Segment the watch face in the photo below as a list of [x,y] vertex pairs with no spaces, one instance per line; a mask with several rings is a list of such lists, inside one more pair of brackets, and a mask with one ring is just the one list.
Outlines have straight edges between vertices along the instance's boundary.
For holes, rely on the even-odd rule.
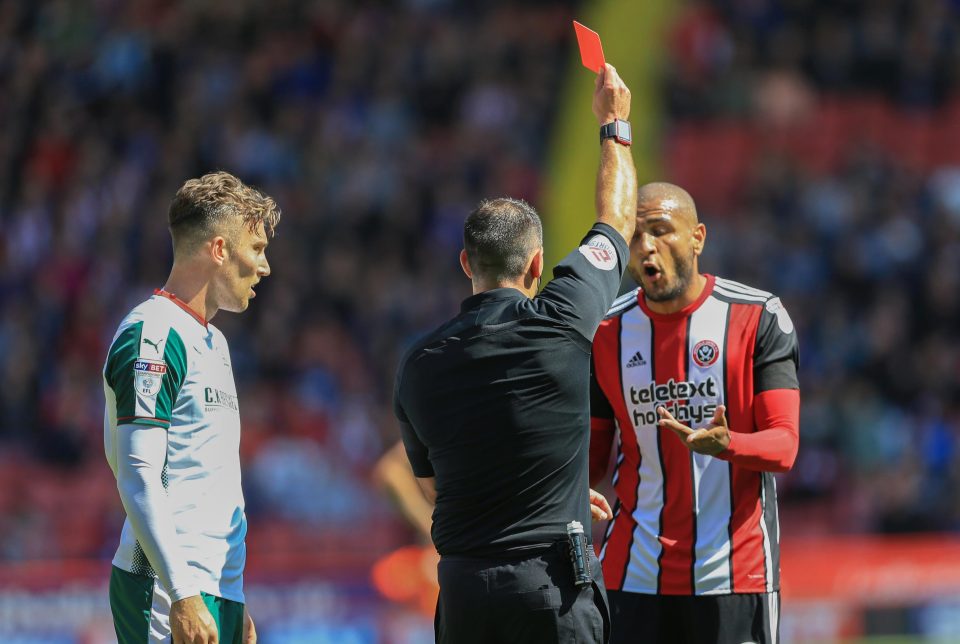
[[616,120],[616,138],[628,141],[632,141],[632,134],[630,122],[620,120]]

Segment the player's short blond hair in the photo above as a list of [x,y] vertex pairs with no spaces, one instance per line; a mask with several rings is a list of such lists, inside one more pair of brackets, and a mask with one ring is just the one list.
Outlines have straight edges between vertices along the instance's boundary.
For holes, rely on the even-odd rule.
[[245,184],[235,176],[225,171],[216,171],[185,182],[173,197],[168,214],[168,220],[175,247],[182,241],[192,242],[213,234],[230,232],[225,225],[232,217],[240,216],[244,224],[253,232],[261,222],[267,236],[272,237],[282,215],[274,199]]

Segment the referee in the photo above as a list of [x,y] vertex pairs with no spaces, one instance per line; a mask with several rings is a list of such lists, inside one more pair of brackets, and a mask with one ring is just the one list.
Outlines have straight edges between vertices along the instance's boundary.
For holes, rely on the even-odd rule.
[[584,548],[594,581],[575,578],[566,526],[577,521],[590,533],[590,506],[588,482],[589,368],[592,338],[619,287],[635,225],[636,175],[629,147],[630,92],[611,65],[599,72],[591,106],[601,125],[601,152],[596,188],[597,220],[580,245],[554,269],[554,279],[536,296],[544,265],[541,222],[536,212],[524,201],[507,198],[484,201],[466,218],[460,262],[473,287],[473,296],[463,301],[461,313],[417,343],[401,359],[396,382],[395,409],[412,469],[427,498],[435,503],[432,538],[441,556],[438,572],[440,591],[435,626],[437,642],[460,644],[579,642],[607,642],[609,618],[600,567],[590,544]]

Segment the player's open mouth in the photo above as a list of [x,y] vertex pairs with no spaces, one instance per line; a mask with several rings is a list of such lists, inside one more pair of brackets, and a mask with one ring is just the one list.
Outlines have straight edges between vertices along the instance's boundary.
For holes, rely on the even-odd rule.
[[652,281],[657,281],[662,275],[660,269],[653,265],[643,265],[643,272],[646,277]]

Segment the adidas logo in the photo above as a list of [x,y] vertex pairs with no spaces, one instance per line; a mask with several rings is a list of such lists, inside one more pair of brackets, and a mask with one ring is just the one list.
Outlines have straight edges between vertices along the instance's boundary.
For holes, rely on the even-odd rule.
[[643,366],[647,364],[641,353],[638,350],[630,359],[626,364],[626,368],[630,368],[638,366]]

